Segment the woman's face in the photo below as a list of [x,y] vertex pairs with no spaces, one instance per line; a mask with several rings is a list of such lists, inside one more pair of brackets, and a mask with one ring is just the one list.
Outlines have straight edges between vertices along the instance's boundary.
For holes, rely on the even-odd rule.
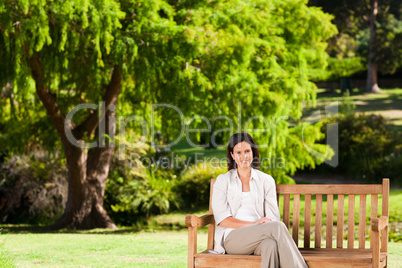
[[243,141],[243,142],[236,144],[233,149],[233,153],[231,153],[232,158],[234,159],[236,163],[238,168],[246,168],[251,167],[252,159],[253,161],[253,154],[252,152],[251,145],[245,141]]

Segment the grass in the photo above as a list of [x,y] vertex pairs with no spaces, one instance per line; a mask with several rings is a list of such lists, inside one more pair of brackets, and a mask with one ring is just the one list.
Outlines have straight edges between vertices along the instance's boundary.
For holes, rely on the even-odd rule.
[[[10,257],[14,262],[17,267],[30,267],[34,266],[51,267],[185,267],[187,252],[187,235],[185,230],[177,231],[143,231],[139,232],[131,230],[127,230],[123,233],[115,233],[102,230],[98,230],[94,232],[82,233],[20,233],[3,235],[2,238],[5,242],[6,248],[10,252]],[[207,244],[204,240],[200,238],[199,243]]]
[[[117,231],[104,230],[100,229],[84,232],[62,233],[11,233],[3,234],[0,239],[4,242],[5,248],[8,252],[10,259],[16,267],[123,267],[186,267],[187,253],[187,233],[185,229],[177,231],[138,231],[134,229],[125,228]],[[401,267],[402,259],[402,243],[390,242],[389,247],[389,267]],[[200,229],[198,239],[198,249],[203,250],[206,246],[206,229]]]

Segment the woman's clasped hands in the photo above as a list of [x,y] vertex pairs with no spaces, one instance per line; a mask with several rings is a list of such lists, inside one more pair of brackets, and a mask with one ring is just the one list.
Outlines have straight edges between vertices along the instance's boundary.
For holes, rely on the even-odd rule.
[[258,224],[262,224],[263,223],[272,221],[272,220],[266,217],[263,217],[261,218],[254,223]]

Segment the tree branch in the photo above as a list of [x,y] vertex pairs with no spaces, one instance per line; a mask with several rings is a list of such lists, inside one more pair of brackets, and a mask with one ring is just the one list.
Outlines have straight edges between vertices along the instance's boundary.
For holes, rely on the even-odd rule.
[[[56,128],[57,131],[63,143],[67,141],[64,129],[64,125],[65,115],[61,112],[57,103],[57,99],[55,95],[51,93],[45,84],[44,70],[39,57],[34,55],[29,58],[29,62],[34,80],[35,80],[36,92],[39,98],[43,104],[48,114]],[[74,125],[71,126],[73,129]]]
[[[113,71],[111,80],[109,84],[107,85],[105,94],[103,99],[105,106],[104,111],[107,111],[110,105],[116,102],[118,95],[120,92],[121,83],[122,79],[122,69],[120,65],[115,65]],[[81,139],[84,135],[88,135],[90,138],[94,132],[99,124],[99,122],[104,118],[105,114],[104,112],[99,119],[98,117],[98,113],[91,113],[87,118],[87,119],[73,130],[73,134],[77,139]]]

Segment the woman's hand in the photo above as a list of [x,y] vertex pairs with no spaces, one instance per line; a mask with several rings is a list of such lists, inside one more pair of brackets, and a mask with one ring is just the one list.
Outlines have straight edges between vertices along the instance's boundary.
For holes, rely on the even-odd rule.
[[262,224],[263,223],[273,221],[271,219],[264,217],[261,218],[257,221],[254,223],[258,224]]

